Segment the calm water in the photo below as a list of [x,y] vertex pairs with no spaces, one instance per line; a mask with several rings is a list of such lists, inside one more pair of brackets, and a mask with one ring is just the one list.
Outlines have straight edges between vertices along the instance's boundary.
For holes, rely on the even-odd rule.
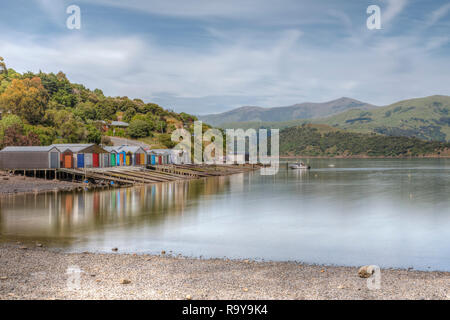
[[4,236],[23,236],[49,239],[70,251],[110,251],[117,246],[121,252],[157,253],[163,250],[190,256],[245,258],[256,258],[270,260],[294,260],[303,262],[345,265],[375,264],[386,267],[412,267],[425,270],[450,270],[450,160],[310,160],[313,170],[306,172],[282,169],[277,176],[260,176],[259,172],[184,182],[169,183],[109,191],[78,193],[53,193],[8,197],[0,199],[0,233]]

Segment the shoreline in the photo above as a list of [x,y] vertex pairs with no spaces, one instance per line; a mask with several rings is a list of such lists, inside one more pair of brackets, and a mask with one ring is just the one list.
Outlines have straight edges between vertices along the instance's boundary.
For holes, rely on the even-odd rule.
[[375,156],[356,155],[354,156],[336,156],[332,157],[326,156],[300,156],[302,155],[288,156],[284,155],[279,157],[281,159],[303,159],[301,158],[310,159],[365,159],[387,159],[391,160],[396,159],[400,160],[423,159],[450,159],[450,155],[440,156],[432,156],[434,155],[426,156],[413,156],[397,157]]
[[[0,299],[181,299],[185,299],[189,295],[193,300],[212,299],[273,299],[277,300],[288,299],[439,299],[450,300],[450,272],[408,270],[404,269],[381,269],[381,288],[377,290],[368,290],[367,279],[358,277],[358,267],[311,265],[294,262],[283,262],[221,259],[204,259],[167,255],[146,255],[126,254],[118,252],[104,253],[65,253],[60,250],[46,247],[31,241],[25,245],[21,243],[0,243]],[[80,268],[80,289],[73,290],[67,287],[69,275],[68,267]]]
[[47,180],[43,179],[9,174],[4,172],[0,171],[0,197],[20,195],[27,194],[33,194],[56,191],[56,192],[73,191],[83,187],[83,184],[75,182],[54,180]]
[[[107,188],[127,188],[133,186],[133,184],[121,185],[116,185],[112,187],[108,184],[87,184],[75,181],[53,180],[49,180],[19,175],[14,175],[5,171],[0,170],[0,197],[30,194],[35,194],[49,192],[66,192],[96,189],[101,190]],[[152,184],[190,179],[200,179],[210,177],[224,176],[257,170],[257,168],[248,166],[227,168],[223,166],[212,165],[208,166],[193,167],[190,173],[196,173],[199,175],[183,176],[178,175],[178,177],[170,180],[164,180],[141,183],[136,185],[148,185]]]

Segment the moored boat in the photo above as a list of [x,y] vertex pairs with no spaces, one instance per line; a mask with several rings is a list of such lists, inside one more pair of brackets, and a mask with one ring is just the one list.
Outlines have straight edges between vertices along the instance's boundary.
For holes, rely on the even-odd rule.
[[310,169],[311,167],[302,162],[297,163],[289,164],[289,168],[292,169]]

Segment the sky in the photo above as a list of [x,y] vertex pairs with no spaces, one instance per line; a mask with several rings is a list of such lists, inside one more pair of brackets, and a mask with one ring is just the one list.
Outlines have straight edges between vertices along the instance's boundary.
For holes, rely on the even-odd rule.
[[[9,67],[21,72],[29,71],[64,72],[72,82],[80,83],[91,89],[100,88],[106,95],[139,98],[147,102],[155,102],[166,108],[198,115],[223,112],[241,106],[277,107],[306,102],[323,102],[346,96],[377,105],[386,105],[400,100],[437,94],[450,95],[450,1],[404,0],[193,0],[82,0],[76,1],[54,0],[3,0],[0,6],[0,52]],[[66,12],[68,5],[78,5],[81,11],[81,29],[67,29],[66,21],[69,16]],[[378,5],[381,10],[381,29],[369,30],[365,22],[370,15],[366,11],[369,5]]]

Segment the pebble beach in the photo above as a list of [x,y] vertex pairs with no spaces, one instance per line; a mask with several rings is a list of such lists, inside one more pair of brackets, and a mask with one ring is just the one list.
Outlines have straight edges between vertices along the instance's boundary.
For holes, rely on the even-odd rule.
[[[361,299],[381,299],[450,300],[450,272],[426,272],[411,270],[382,269],[381,288],[377,290],[368,290],[367,279],[358,277],[358,267],[347,267],[308,265],[291,262],[259,262],[248,260],[208,259],[197,259],[165,254],[150,255],[120,254],[120,248],[107,254],[91,253],[65,253],[38,243],[3,242],[0,246],[0,300],[19,299],[168,299],[191,300],[216,299]],[[74,283],[74,269],[80,280]]]

